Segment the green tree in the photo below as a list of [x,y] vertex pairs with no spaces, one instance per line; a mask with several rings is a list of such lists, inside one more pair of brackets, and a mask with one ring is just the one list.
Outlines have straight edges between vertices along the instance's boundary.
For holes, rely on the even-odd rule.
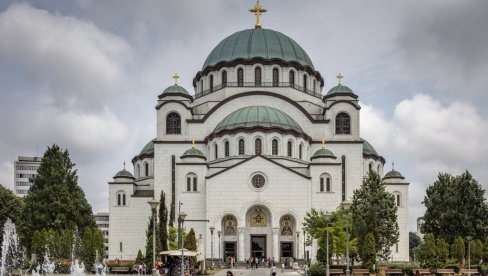
[[[153,253],[153,224],[154,226],[152,216],[149,217],[148,227],[146,231],[146,245],[145,262],[148,267],[153,267],[153,261],[152,263]],[[156,240],[155,242],[156,246],[156,254],[157,254],[162,251],[161,250],[161,244],[160,239],[158,233],[158,228],[156,228],[156,234],[155,232]]]
[[363,182],[359,189],[354,191],[353,202],[351,209],[353,225],[353,235],[358,238],[359,248],[359,254],[362,259],[362,249],[364,246],[365,238],[368,233],[372,233],[374,237],[379,259],[385,260],[390,257],[391,247],[399,241],[399,227],[397,221],[397,208],[394,196],[390,193],[386,191],[386,185],[378,174],[374,171],[370,171],[367,178]]
[[436,246],[437,255],[440,262],[445,263],[446,263],[449,256],[449,250],[448,245],[444,239],[442,238],[437,241]]
[[197,249],[197,243],[195,233],[193,228],[191,228],[188,234],[185,236],[184,245],[185,248],[191,251],[196,251]]
[[165,194],[162,190],[160,196],[159,212],[158,213],[159,218],[159,222],[158,226],[161,244],[161,248],[163,252],[168,250],[168,228],[167,230],[168,222],[168,212],[166,207]]
[[471,264],[479,264],[482,258],[483,252],[483,244],[480,239],[475,239],[470,241],[470,252]]
[[24,198],[25,202],[21,217],[23,221],[21,231],[23,242],[26,248],[30,249],[32,240],[33,233],[37,230],[48,229],[54,229],[58,231],[66,229],[83,229],[87,227],[95,228],[96,226],[91,207],[87,201],[84,193],[77,183],[78,179],[74,165],[71,161],[67,150],[62,151],[56,144],[46,150],[36,176],[29,180],[33,183],[26,197]]
[[135,260],[136,264],[140,264],[144,262],[144,257],[141,251],[140,249],[137,254],[136,261]]
[[423,232],[431,233],[438,238],[444,238],[447,242],[452,243],[457,236],[465,237],[472,236],[476,239],[480,239],[487,236],[488,222],[488,207],[484,195],[485,191],[472,176],[467,170],[466,172],[458,176],[452,176],[446,173],[439,174],[438,178],[432,185],[427,188],[423,203],[426,207],[426,211],[424,217],[425,222],[422,227]]
[[454,240],[454,241],[451,246],[451,257],[456,260],[460,263],[462,263],[464,259],[465,253],[465,244],[463,239],[459,236]]
[[424,242],[421,247],[421,253],[419,257],[419,258],[421,265],[429,268],[432,269],[438,268],[440,265],[439,261],[437,257],[437,252],[434,235],[430,233],[426,233],[424,237]]
[[419,251],[414,249],[417,248],[421,245],[422,241],[420,237],[415,233],[413,232],[409,232],[409,255],[412,260],[415,260],[416,251]]
[[483,260],[484,262],[488,262],[488,237],[486,237],[484,242],[483,249]]
[[170,226],[169,225],[168,232],[168,241],[169,249],[171,250],[175,250],[179,248],[178,241],[178,229],[174,227]]
[[365,240],[363,244],[363,248],[361,249],[362,255],[361,260],[362,258],[363,265],[371,270],[376,264],[376,256],[377,252],[374,237],[372,233],[368,233],[365,238]]
[[[19,219],[21,216],[22,210],[24,206],[24,202],[22,198],[18,197],[10,190],[6,188],[2,185],[0,185],[0,229],[3,229],[4,225],[8,218],[10,218],[12,222],[16,224],[18,229],[21,221]],[[3,241],[3,231],[0,230],[0,245]],[[0,257],[2,252],[1,251],[2,249],[0,248]]]

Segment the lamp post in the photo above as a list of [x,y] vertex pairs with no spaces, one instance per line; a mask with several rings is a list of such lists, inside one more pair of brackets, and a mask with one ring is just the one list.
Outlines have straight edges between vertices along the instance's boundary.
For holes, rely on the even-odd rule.
[[326,222],[326,247],[327,245],[326,252],[327,255],[326,260],[326,276],[329,276],[330,274],[329,257],[329,236],[328,231],[329,221],[332,215],[328,212],[326,212],[324,216],[325,216]]
[[200,234],[199,237],[199,239],[202,245],[203,256],[202,269],[203,273],[205,270],[205,262],[206,258],[205,245],[202,234]]
[[303,234],[303,254],[304,252],[303,257],[305,264],[306,262],[306,232],[305,228],[302,228]]
[[299,255],[299,237],[300,231],[296,231],[297,240],[296,243],[297,244],[296,248],[297,246],[296,251],[296,257],[298,261]]
[[180,234],[181,236],[180,241],[181,239],[181,261],[180,276],[184,276],[184,244],[183,233],[183,229],[184,221],[187,215],[186,213],[182,212],[180,212],[179,215]]
[[156,275],[157,274],[156,269],[156,238],[156,213],[157,208],[159,205],[159,201],[157,200],[153,197],[148,203],[150,206],[152,211],[153,227],[153,235],[152,233],[153,239],[153,262],[152,275]]
[[221,248],[221,244],[220,239],[221,235],[221,231],[219,231],[217,232],[219,240],[219,241],[218,245],[219,243],[219,255],[218,266],[220,269],[221,265],[221,256],[220,252]]
[[466,238],[468,242],[468,276],[472,275],[471,274],[470,267],[470,241],[471,241],[473,237],[471,236],[467,236]]
[[213,233],[215,229],[214,225],[213,227],[212,225],[209,229],[211,233],[211,262],[212,268],[214,267],[213,252]]
[[[349,222],[348,217],[346,217],[346,276],[350,276],[349,263],[349,236],[348,232]],[[342,209],[346,212],[346,215],[348,215],[348,211],[350,207],[352,204],[352,202],[348,201],[345,201],[341,202],[341,204]]]

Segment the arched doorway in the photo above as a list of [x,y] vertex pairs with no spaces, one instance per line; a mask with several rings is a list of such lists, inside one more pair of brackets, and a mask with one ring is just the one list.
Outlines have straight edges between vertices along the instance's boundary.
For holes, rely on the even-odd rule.
[[271,233],[272,219],[271,213],[267,207],[257,205],[252,207],[247,211],[246,218],[246,223],[248,235],[248,239],[247,254],[250,257],[259,258],[260,262],[263,258],[267,258],[273,256],[272,251],[272,231]]

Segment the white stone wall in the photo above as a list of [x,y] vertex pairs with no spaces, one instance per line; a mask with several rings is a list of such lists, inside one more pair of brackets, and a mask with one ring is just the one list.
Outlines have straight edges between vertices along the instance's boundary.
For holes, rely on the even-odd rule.
[[408,220],[408,203],[409,201],[408,184],[403,181],[397,181],[387,181],[386,190],[391,193],[395,195],[395,200],[398,193],[401,196],[400,205],[397,212],[398,219],[399,233],[400,233],[398,245],[398,252],[395,244],[392,248],[392,256],[391,261],[409,261],[409,243]]

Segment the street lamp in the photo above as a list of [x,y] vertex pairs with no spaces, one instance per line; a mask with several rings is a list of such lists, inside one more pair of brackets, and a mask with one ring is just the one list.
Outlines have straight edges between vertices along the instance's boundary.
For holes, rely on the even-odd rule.
[[297,241],[296,242],[297,246],[296,251],[297,261],[299,257],[299,237],[300,231],[297,231],[296,233],[297,237]]
[[306,264],[306,232],[305,228],[302,228],[303,234],[303,248],[304,246],[303,253],[304,253],[303,256],[304,261]]
[[[348,228],[349,224],[348,217],[346,217],[346,276],[350,276],[349,263],[349,239]],[[342,209],[346,212],[346,216],[348,213],[348,211],[349,209],[352,204],[352,202],[348,201],[342,201],[341,204]]]
[[153,227],[153,262],[152,275],[156,275],[157,274],[156,269],[156,252],[155,254],[156,248],[156,223],[156,211],[159,205],[159,201],[157,200],[153,197],[148,203],[150,206],[152,211]]
[[329,257],[329,235],[328,231],[329,221],[332,216],[328,211],[327,211],[324,216],[326,220],[326,240],[326,244],[327,248],[326,249],[327,258],[326,263],[326,276],[329,276],[330,274]]
[[212,225],[209,229],[211,233],[211,260],[212,268],[214,267],[213,252],[213,233],[215,229],[214,225],[213,227]]
[[187,215],[186,213],[180,211],[178,219],[180,227],[181,253],[181,261],[180,276],[184,276],[184,244],[183,233],[183,229],[184,221]]
[[218,231],[217,233],[218,235],[219,241],[218,245],[219,243],[219,256],[218,265],[220,269],[221,266],[221,262],[220,264],[221,258],[220,250],[221,246],[220,238],[221,236],[221,231]]
[[468,241],[468,276],[472,275],[471,274],[470,267],[470,241],[471,241],[473,237],[471,236],[467,236],[466,238]]
[[205,266],[206,256],[205,245],[202,234],[200,234],[199,237],[199,239],[202,245],[203,257],[202,268],[202,272],[205,272]]

